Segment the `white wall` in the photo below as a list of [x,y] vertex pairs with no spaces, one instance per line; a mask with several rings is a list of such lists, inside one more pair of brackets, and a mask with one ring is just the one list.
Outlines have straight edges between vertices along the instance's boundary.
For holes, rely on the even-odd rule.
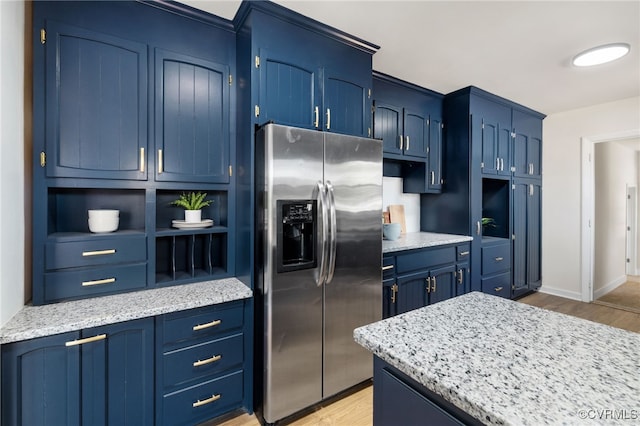
[[581,137],[594,137],[632,131],[640,130],[640,96],[551,115],[544,120],[543,131],[543,144],[542,271],[542,291],[579,300],[581,296],[581,146]]
[[0,40],[0,215],[0,325],[5,323],[23,306],[25,282],[25,221],[24,122],[24,56],[25,4],[21,1],[0,1],[0,26],[2,33]]
[[594,151],[595,187],[594,246],[594,273],[593,286],[595,299],[607,293],[626,281],[626,205],[627,187],[636,186],[637,178],[635,150],[617,142],[596,143]]
[[383,177],[383,210],[387,211],[389,205],[394,205],[399,204],[404,205],[406,230],[408,232],[420,232],[420,194],[407,194],[402,192],[403,184],[403,178]]

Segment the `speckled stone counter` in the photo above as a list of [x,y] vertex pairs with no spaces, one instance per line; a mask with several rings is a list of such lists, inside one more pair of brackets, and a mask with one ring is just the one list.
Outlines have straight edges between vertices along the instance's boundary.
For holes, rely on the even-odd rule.
[[13,317],[7,324],[0,328],[0,344],[7,343],[130,320],[233,301],[252,297],[252,291],[236,278],[224,279],[120,294],[39,306],[26,306]]
[[611,414],[600,419],[596,410],[617,410],[628,417],[619,424],[638,424],[640,413],[640,334],[623,330],[489,295],[474,292],[356,329],[354,335],[356,341],[377,356],[464,411],[487,424],[508,425],[610,424],[616,422]]
[[426,232],[417,232],[415,233],[409,233],[401,235],[399,239],[391,241],[383,239],[382,244],[383,253],[390,253],[400,251],[451,244],[455,244],[470,241],[474,238],[468,236]]

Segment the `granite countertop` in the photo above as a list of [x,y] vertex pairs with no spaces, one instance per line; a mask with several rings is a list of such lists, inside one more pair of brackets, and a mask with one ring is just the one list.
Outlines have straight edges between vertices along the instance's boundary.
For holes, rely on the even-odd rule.
[[[374,354],[453,404],[486,424],[505,425],[577,424],[625,423],[630,425],[640,419],[640,334],[627,331],[489,295],[474,292],[359,328],[354,331],[355,340]],[[616,420],[602,410],[616,410],[626,416],[626,420]]]
[[40,337],[162,314],[223,303],[252,297],[252,290],[236,278],[223,279],[119,294],[38,306],[27,305],[5,324],[0,329],[0,344]]
[[382,244],[383,253],[388,253],[407,250],[430,247],[449,244],[454,244],[472,241],[473,237],[461,235],[437,233],[426,232],[404,233],[396,240],[391,241],[383,239]]

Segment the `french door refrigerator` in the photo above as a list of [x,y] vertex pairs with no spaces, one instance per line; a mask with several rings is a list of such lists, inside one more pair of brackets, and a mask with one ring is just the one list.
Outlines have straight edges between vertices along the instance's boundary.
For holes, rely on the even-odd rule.
[[273,423],[332,396],[372,377],[372,356],[353,341],[353,329],[381,319],[381,265],[382,141],[271,124],[259,128],[256,137],[256,228],[257,237],[256,272],[256,409],[265,423]]

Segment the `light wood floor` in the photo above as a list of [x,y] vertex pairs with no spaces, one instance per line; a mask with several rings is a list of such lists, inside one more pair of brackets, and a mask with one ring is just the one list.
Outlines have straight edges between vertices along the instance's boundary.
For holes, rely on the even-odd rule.
[[598,298],[594,303],[626,310],[631,312],[640,313],[640,282],[630,280],[619,286],[612,291]]
[[[640,333],[640,314],[630,312],[606,306],[581,302],[541,293],[535,293],[519,300],[520,302],[597,322]],[[372,426],[373,388],[370,386],[320,409],[288,424],[292,426]],[[222,426],[260,426],[259,422],[254,415],[243,414],[220,424]]]

